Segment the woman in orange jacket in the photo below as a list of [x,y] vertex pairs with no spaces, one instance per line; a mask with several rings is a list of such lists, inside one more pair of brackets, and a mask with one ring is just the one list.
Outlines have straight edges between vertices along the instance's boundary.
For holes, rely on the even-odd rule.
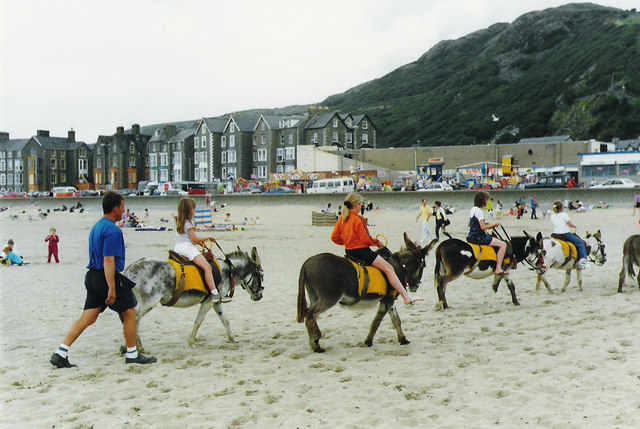
[[368,231],[365,219],[359,214],[363,201],[362,197],[356,193],[349,193],[344,202],[345,209],[336,224],[331,235],[331,240],[338,245],[344,245],[346,254],[363,261],[375,267],[384,272],[391,285],[402,297],[405,305],[412,304],[416,301],[423,301],[423,298],[415,297],[411,297],[398,278],[391,264],[371,250],[370,246],[384,247],[379,240],[371,238]]

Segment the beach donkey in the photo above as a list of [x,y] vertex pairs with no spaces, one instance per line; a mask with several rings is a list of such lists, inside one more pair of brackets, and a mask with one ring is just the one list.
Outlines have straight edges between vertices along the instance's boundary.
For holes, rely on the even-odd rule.
[[463,275],[473,279],[483,279],[491,276],[495,277],[492,284],[494,298],[500,283],[504,278],[511,293],[513,305],[520,305],[516,295],[515,286],[508,276],[509,270],[521,262],[527,265],[532,270],[541,270],[541,257],[540,248],[535,238],[525,232],[525,236],[511,237],[502,266],[507,275],[495,275],[496,257],[495,249],[487,245],[480,246],[457,239],[444,240],[435,250],[436,263],[434,273],[434,283],[439,298],[435,308],[440,310],[449,308],[445,296],[447,284]]
[[[139,328],[140,319],[158,304],[180,308],[190,307],[200,303],[200,308],[196,317],[192,331],[188,338],[188,343],[192,346],[195,342],[197,332],[205,317],[212,307],[215,309],[226,331],[229,341],[235,341],[229,326],[229,322],[224,313],[222,303],[212,299],[212,295],[204,290],[185,290],[180,293],[176,293],[177,285],[176,270],[168,261],[153,259],[143,258],[128,266],[123,274],[137,284],[133,290],[137,300],[136,313],[136,321],[137,333],[136,344],[139,351],[143,351]],[[255,246],[249,255],[238,247],[238,250],[225,255],[225,259],[216,260],[219,267],[220,282],[216,281],[220,296],[232,296],[236,283],[249,293],[252,300],[257,301],[262,298],[262,290],[263,272],[259,256]],[[205,249],[205,253],[210,253],[210,249]]]
[[[633,267],[634,264],[640,266],[640,235],[636,234],[629,237],[624,243],[623,248],[622,268],[619,277],[618,293],[622,293],[622,289],[627,273],[632,280],[636,276]],[[637,282],[640,290],[640,276],[637,276]]]
[[[322,335],[316,320],[319,315],[337,304],[353,305],[359,302],[370,302],[380,301],[377,312],[364,343],[370,347],[376,332],[384,316],[389,312],[391,321],[396,331],[400,345],[409,343],[402,330],[400,318],[394,304],[397,293],[387,282],[382,272],[371,266],[361,266],[344,257],[329,253],[321,253],[306,260],[300,270],[297,306],[297,322],[305,322],[309,337],[309,343],[313,351],[320,353],[326,351],[318,344]],[[388,259],[405,287],[417,288],[421,280],[425,265],[425,258],[437,240],[422,248],[409,239],[405,232],[404,237],[405,246],[398,252],[392,254],[385,246],[375,252]],[[307,307],[306,293],[310,302]]]
[[[582,270],[578,269],[578,263],[577,252],[573,244],[555,237],[553,233],[551,238],[543,238],[540,233],[536,239],[543,250],[544,263],[543,261],[544,270],[538,272],[535,290],[538,294],[540,284],[543,283],[548,292],[553,292],[545,276],[546,270],[553,268],[565,271],[565,280],[561,292],[565,291],[571,279],[571,271],[576,270],[578,290],[582,291]],[[584,241],[586,250],[587,258],[591,263],[601,266],[606,262],[605,244],[601,241],[601,233],[599,229],[595,234],[586,233]]]

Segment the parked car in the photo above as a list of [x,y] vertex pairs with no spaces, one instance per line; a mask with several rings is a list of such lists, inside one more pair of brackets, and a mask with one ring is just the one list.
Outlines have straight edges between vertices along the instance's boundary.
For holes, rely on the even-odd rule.
[[280,194],[291,193],[295,192],[290,188],[286,187],[270,187],[266,192],[266,193],[271,194]]
[[435,182],[427,184],[425,188],[418,189],[418,192],[424,192],[445,191],[452,191],[453,187],[446,183],[440,182]]
[[594,189],[601,188],[639,188],[640,184],[628,179],[621,178],[621,179],[615,178],[617,179],[611,179],[607,180],[601,184],[593,186]]
[[[392,191],[401,191],[405,186],[405,184],[403,180],[397,179],[399,180],[395,180],[392,185]],[[406,188],[405,189],[406,191]]]
[[555,174],[553,175],[540,177],[535,183],[529,183],[524,185],[525,190],[526,189],[551,188],[564,188],[569,181],[572,175],[566,174]]
[[252,192],[252,188],[241,188],[238,193],[242,195],[250,195],[254,192]]

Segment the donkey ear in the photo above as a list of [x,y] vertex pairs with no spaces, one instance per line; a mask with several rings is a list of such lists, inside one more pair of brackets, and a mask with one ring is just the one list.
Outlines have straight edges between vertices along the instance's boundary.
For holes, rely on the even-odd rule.
[[251,251],[251,258],[256,264],[260,265],[260,258],[257,251],[256,247],[253,247]]
[[536,236],[536,241],[541,242],[543,241],[542,233],[541,232],[537,232],[539,233]]
[[434,239],[430,242],[430,243],[423,247],[422,250],[423,256],[427,256],[432,248],[437,244],[438,240]]
[[591,236],[591,235],[587,230],[586,234],[586,238],[590,238]]
[[523,232],[525,236],[525,237],[530,238],[532,238],[524,229]]
[[409,239],[407,233],[405,232],[404,231],[403,235],[405,243],[408,249],[409,248],[414,248],[418,247],[414,242]]
[[602,231],[598,230],[595,235],[598,240],[602,239],[601,238],[601,232]]
[[238,244],[237,248],[240,253],[241,251],[241,249],[239,245]]

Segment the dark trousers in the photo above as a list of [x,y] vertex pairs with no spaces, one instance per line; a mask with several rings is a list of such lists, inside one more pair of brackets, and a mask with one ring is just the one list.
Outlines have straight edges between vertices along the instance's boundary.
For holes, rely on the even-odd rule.
[[443,231],[443,234],[447,236],[448,238],[452,238],[452,236],[447,232],[446,231],[444,226],[443,225],[443,220],[437,219],[436,218],[436,223],[435,232],[436,238],[439,242],[439,231],[441,227]]
[[47,263],[50,263],[51,261],[51,257],[53,254],[54,260],[55,258],[56,263],[59,263],[58,254],[58,249],[56,248],[49,248],[48,251],[48,258]]

